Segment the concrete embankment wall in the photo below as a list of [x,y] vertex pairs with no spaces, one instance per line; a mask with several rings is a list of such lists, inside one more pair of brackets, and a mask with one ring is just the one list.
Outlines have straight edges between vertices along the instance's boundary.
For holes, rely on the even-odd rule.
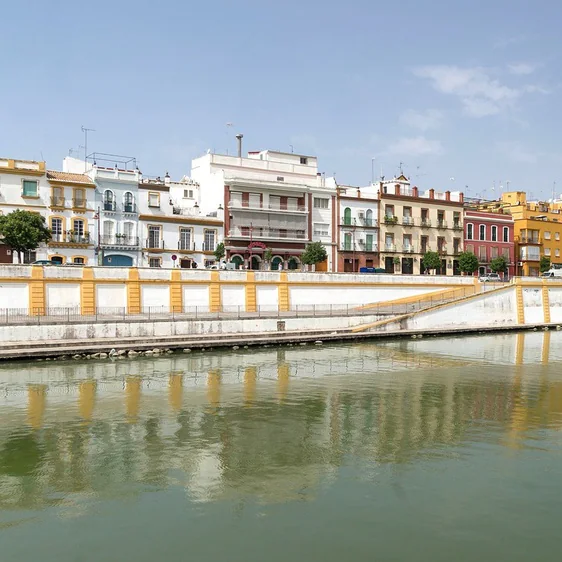
[[460,299],[452,303],[439,305],[419,312],[403,315],[393,320],[384,320],[357,328],[356,331],[387,332],[399,330],[423,330],[473,328],[526,326],[536,324],[562,323],[562,282],[541,280],[525,281],[517,279],[513,284],[487,292]]
[[164,311],[181,312],[195,307],[213,312],[233,310],[252,312],[259,310],[272,310],[289,311],[313,305],[322,306],[360,305],[401,299],[457,287],[474,287],[477,282],[471,277],[376,275],[280,272],[225,271],[138,268],[29,266],[3,265],[0,269],[0,314],[16,309],[23,314],[51,314],[58,309],[71,309],[83,314],[90,314],[95,310],[121,309],[128,314],[136,314],[151,307]]

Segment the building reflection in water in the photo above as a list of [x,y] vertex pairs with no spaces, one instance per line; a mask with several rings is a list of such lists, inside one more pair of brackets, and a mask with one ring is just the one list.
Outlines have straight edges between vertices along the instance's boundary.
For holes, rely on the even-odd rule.
[[[529,431],[562,428],[562,375],[560,350],[562,332],[543,332],[489,337],[443,340],[298,348],[245,353],[204,354],[129,362],[73,364],[59,372],[56,365],[32,365],[20,382],[12,370],[0,371],[0,507],[48,506],[52,492],[108,495],[135,493],[134,483],[161,486],[180,484],[193,502],[250,496],[267,503],[312,498],[320,486],[334,478],[344,461],[408,464],[419,458],[439,459],[469,442],[483,440],[502,444],[515,451],[528,446]],[[133,364],[136,375],[127,374]]]

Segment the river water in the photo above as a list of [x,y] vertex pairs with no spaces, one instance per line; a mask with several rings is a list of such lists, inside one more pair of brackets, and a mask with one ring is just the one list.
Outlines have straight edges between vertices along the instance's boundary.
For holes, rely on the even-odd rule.
[[41,362],[0,365],[0,561],[235,561],[477,561],[559,560],[562,503],[562,332],[535,333],[342,345],[304,346],[201,353],[119,361]]

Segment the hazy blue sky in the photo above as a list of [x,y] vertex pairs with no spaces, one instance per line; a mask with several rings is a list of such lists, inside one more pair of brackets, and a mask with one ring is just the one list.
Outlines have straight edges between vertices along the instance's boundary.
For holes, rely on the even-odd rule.
[[562,149],[559,142],[562,39],[562,3],[553,1],[482,0],[310,1],[134,1],[17,1],[3,4],[0,40],[0,156],[28,159],[47,159],[49,167],[58,168],[70,149],[83,144],[81,124],[97,130],[90,135],[89,150],[136,156],[144,174],[157,175],[168,169],[174,178],[189,172],[191,159],[210,149],[222,152],[235,150],[234,133],[244,132],[245,150],[270,148],[319,155],[320,169],[343,183],[366,184],[371,180],[371,158],[376,157],[377,174],[394,175],[401,160],[414,183],[424,187],[467,189],[469,195],[493,196],[492,185],[525,190],[536,196],[551,194],[553,181],[558,181],[557,193],[562,193]]

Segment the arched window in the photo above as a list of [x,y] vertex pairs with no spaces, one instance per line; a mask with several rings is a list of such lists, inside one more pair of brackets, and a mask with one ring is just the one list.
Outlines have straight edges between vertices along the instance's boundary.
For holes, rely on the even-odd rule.
[[107,211],[115,211],[115,196],[112,190],[105,190],[104,193],[103,201],[104,205],[104,210]]
[[124,208],[124,212],[128,213],[132,213],[136,212],[135,209],[134,198],[133,193],[129,192],[125,192],[123,200]]
[[114,228],[114,222],[106,219],[103,223],[103,228],[102,243],[109,244],[113,244],[114,242],[113,238],[115,233]]
[[349,208],[345,208],[344,213],[344,225],[351,225],[351,209]]
[[373,213],[371,209],[367,209],[365,217],[366,221],[366,226],[373,226]]

